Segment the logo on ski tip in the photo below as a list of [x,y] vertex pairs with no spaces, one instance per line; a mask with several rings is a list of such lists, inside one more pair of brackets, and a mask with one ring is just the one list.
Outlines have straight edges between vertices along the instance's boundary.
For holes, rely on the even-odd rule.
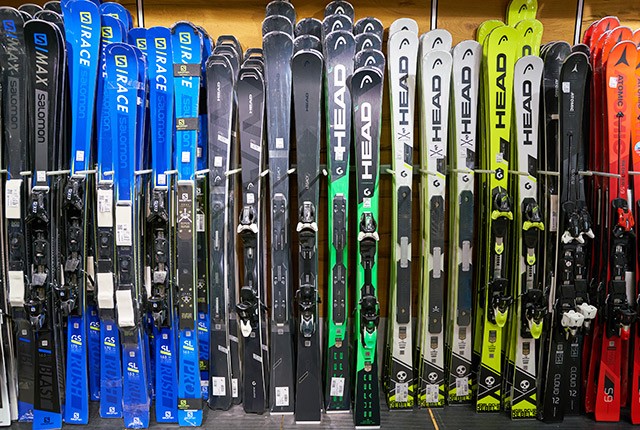
[[114,57],[115,61],[116,67],[120,67],[125,68],[127,67],[127,59],[125,55],[117,55]]
[[473,55],[473,50],[471,49],[467,49],[462,56],[463,61],[467,56],[468,55]]
[[340,38],[337,38],[334,46],[334,50],[337,50],[339,46],[344,45],[348,44],[347,43],[346,39],[342,36],[338,37]]
[[492,376],[490,376],[485,379],[485,383],[487,386],[488,387],[492,387],[495,383],[496,382],[494,377]]
[[410,43],[410,41],[406,38],[405,38],[400,42],[399,47],[401,50],[405,45],[409,45]]
[[405,371],[399,371],[397,374],[397,378],[400,383],[401,381],[401,383],[405,381],[408,375],[407,374]]
[[522,380],[520,384],[521,389],[525,391],[529,389],[530,388],[530,384],[529,381],[525,380]]
[[430,372],[428,376],[429,381],[432,383],[436,382],[437,378],[437,374],[434,372]]
[[628,66],[629,66],[629,64],[627,58],[626,59],[627,53],[627,49],[625,48],[619,60],[617,61],[616,66],[622,63],[623,63]]
[[164,38],[155,38],[154,41],[156,49],[162,50],[166,49],[166,39]]
[[440,37],[436,37],[432,45],[432,49],[435,49],[436,46],[442,44],[443,42],[442,38]]
[[43,46],[47,46],[48,44],[48,39],[46,34],[44,33],[34,33],[34,42],[36,45]]
[[456,372],[459,376],[463,376],[466,372],[466,366],[462,365],[460,365],[456,368]]
[[191,44],[191,34],[188,32],[182,32],[180,33],[179,34],[179,38],[180,44]]
[[101,31],[103,40],[104,39],[112,39],[113,37],[113,31],[112,27],[104,26],[103,26]]
[[80,20],[82,24],[92,24],[92,17],[90,12],[80,12]]
[[504,170],[502,168],[498,168],[495,173],[496,179],[501,180],[504,178]]

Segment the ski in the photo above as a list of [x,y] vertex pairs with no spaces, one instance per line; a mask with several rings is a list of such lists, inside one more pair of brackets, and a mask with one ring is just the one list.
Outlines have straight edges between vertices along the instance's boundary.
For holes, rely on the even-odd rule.
[[470,402],[472,395],[472,320],[474,241],[476,228],[474,224],[475,202],[475,180],[473,172],[477,162],[476,155],[478,151],[477,135],[479,79],[482,51],[480,44],[471,40],[462,42],[455,46],[452,52],[452,90],[451,115],[455,118],[449,138],[449,157],[452,168],[451,174],[449,199],[450,215],[450,228],[449,243],[454,245],[450,247],[449,264],[449,307],[447,341],[447,358],[448,378],[447,400],[449,404]]
[[[236,307],[238,268],[238,264],[236,256],[236,245],[237,241],[236,226],[239,215],[237,200],[234,193],[229,193],[228,205],[233,209],[227,212],[226,228],[229,239],[226,255],[226,259],[229,263],[227,272],[228,286],[226,290],[226,301],[228,309],[228,326],[230,347],[229,351],[231,363],[231,394],[233,404],[239,404],[242,398],[241,382],[238,318]],[[232,36],[218,36],[217,43],[214,53],[223,53],[231,63],[236,77],[236,83],[242,55],[242,50],[238,41]],[[232,116],[232,146],[234,150],[232,154],[233,164],[237,166],[240,150],[237,135],[238,122],[237,117],[237,91],[233,106],[235,110]],[[236,185],[239,181],[235,175],[230,175],[229,180],[229,186],[231,190],[235,190]]]
[[142,323],[142,293],[140,267],[137,255],[141,248],[141,238],[138,213],[140,208],[136,200],[139,184],[135,174],[136,167],[139,160],[139,147],[142,143],[137,133],[138,122],[145,120],[138,116],[139,110],[137,104],[147,99],[138,97],[138,82],[145,82],[146,74],[140,74],[138,58],[142,56],[141,52],[130,45],[122,43],[113,43],[106,47],[105,58],[107,82],[118,82],[117,88],[106,84],[106,96],[110,110],[113,153],[118,154],[117,162],[114,163],[114,195],[116,274],[115,304],[122,343],[123,411],[124,425],[128,428],[146,428],[149,424],[149,414],[150,400]]
[[268,360],[268,351],[266,344],[265,279],[262,272],[264,261],[260,229],[265,227],[261,204],[263,195],[262,172],[263,167],[264,87],[262,68],[249,67],[245,65],[240,69],[237,87],[239,135],[241,148],[242,188],[242,209],[237,231],[242,241],[244,274],[237,309],[243,342],[242,378],[243,406],[245,412],[262,414],[266,410],[267,397],[266,364]]
[[[630,414],[631,424],[640,424],[640,325],[637,318],[633,330],[633,349],[632,353],[633,360],[630,374],[631,376]],[[634,171],[638,171],[640,167],[640,55],[637,55],[635,73],[636,83],[634,87],[636,92],[634,97],[633,118],[636,118],[632,132],[632,153],[631,157],[632,167]],[[633,177],[634,202],[633,207],[634,215],[634,219],[640,219],[640,177],[637,175]],[[638,298],[640,293],[640,259],[636,258],[636,285],[634,297],[637,306],[640,301]],[[635,30],[633,42],[640,48],[640,31]],[[640,243],[636,240],[636,256],[638,255],[638,247]],[[638,236],[638,224],[635,225],[636,239]]]
[[53,24],[39,20],[32,20],[25,23],[24,34],[30,69],[30,104],[35,108],[36,119],[31,130],[29,153],[32,157],[32,174],[31,192],[26,221],[31,233],[32,259],[26,308],[29,319],[33,327],[36,347],[34,367],[35,371],[33,427],[37,429],[58,429],[62,427],[62,368],[61,331],[56,327],[62,323],[58,319],[52,286],[58,283],[59,267],[56,262],[58,246],[57,215],[59,196],[59,179],[47,173],[61,170],[63,124],[62,103],[66,79],[66,54],[63,37],[59,29]]
[[329,34],[323,41],[325,60],[325,94],[328,178],[328,222],[329,264],[327,344],[325,362],[325,407],[327,411],[350,411],[351,391],[349,345],[347,272],[348,264],[348,210],[349,188],[349,158],[351,150],[351,90],[348,83],[353,73],[353,61],[355,54],[355,40],[350,32],[340,30]]
[[319,205],[320,171],[321,98],[323,77],[323,58],[321,53],[315,50],[302,50],[295,53],[291,61],[292,77],[293,103],[295,115],[295,127],[297,162],[298,194],[298,223],[296,227],[299,243],[299,265],[298,288],[296,294],[298,312],[295,417],[297,422],[320,422],[322,406],[320,330],[318,312],[318,231],[317,218]]
[[509,286],[509,263],[508,258],[510,247],[509,230],[513,215],[512,201],[508,186],[509,155],[510,150],[514,61],[516,57],[516,30],[506,25],[494,29],[483,42],[484,114],[484,127],[486,152],[482,158],[484,162],[483,168],[492,172],[484,179],[484,224],[485,228],[484,237],[487,248],[483,254],[488,262],[484,269],[483,283],[479,289],[478,301],[483,309],[481,336],[481,362],[477,377],[478,385],[476,411],[481,412],[499,411],[501,409],[503,328],[507,322],[508,310],[512,303]]
[[543,217],[538,200],[538,144],[540,91],[544,62],[537,55],[526,55],[516,62],[514,70],[514,114],[515,138],[511,149],[517,173],[513,179],[514,196],[518,203],[515,210],[513,228],[513,245],[518,254],[514,261],[514,272],[513,293],[516,314],[511,319],[511,336],[507,353],[509,365],[512,369],[510,379],[504,386],[511,391],[506,394],[510,403],[504,407],[510,410],[511,418],[535,418],[537,414],[536,392],[537,388],[537,347],[536,342],[541,336],[546,307],[539,277],[540,249],[540,235],[544,228]]
[[506,25],[514,27],[519,21],[536,18],[538,8],[538,4],[537,0],[511,0],[507,6],[506,21]]
[[175,262],[171,243],[174,232],[173,224],[170,220],[175,216],[171,197],[172,183],[170,172],[173,166],[174,88],[172,61],[172,41],[170,29],[163,27],[152,27],[147,30],[146,40],[149,69],[149,105],[151,136],[151,162],[152,178],[146,214],[146,230],[148,245],[148,262],[151,291],[148,301],[148,306],[153,322],[155,366],[155,417],[158,422],[167,423],[177,422],[177,325],[173,285]]
[[271,268],[272,291],[271,306],[270,395],[272,413],[294,413],[294,379],[293,334],[291,323],[291,256],[289,228],[289,167],[291,86],[291,71],[290,64],[293,52],[293,40],[290,33],[275,31],[266,34],[263,38],[263,46],[265,66],[266,113],[267,129],[267,138],[270,194],[271,232]]
[[99,54],[101,30],[101,21],[98,8],[94,2],[78,0],[63,4],[63,12],[67,49],[70,54],[69,59],[71,101],[71,169],[63,194],[63,233],[66,245],[63,249],[63,282],[56,291],[64,315],[67,319],[67,345],[64,422],[76,424],[88,424],[88,406],[89,394],[87,337],[89,328],[89,317],[86,300],[87,273],[91,270],[88,258],[88,205],[92,182],[88,174],[94,157],[91,152],[97,79],[99,66]]
[[211,356],[210,361],[211,383],[209,397],[209,406],[215,409],[229,410],[233,400],[232,389],[231,351],[229,327],[229,305],[227,291],[235,286],[229,283],[235,262],[229,259],[229,247],[235,243],[233,239],[234,233],[228,229],[229,211],[233,212],[233,206],[227,204],[233,191],[229,174],[234,163],[233,120],[237,66],[233,68],[228,57],[222,54],[213,54],[207,62],[207,88],[209,147],[209,226],[210,265],[209,270],[211,317]]
[[621,388],[621,380],[623,341],[628,341],[630,334],[630,325],[637,315],[631,308],[627,298],[627,272],[632,272],[635,268],[629,263],[635,244],[632,229],[634,224],[633,215],[628,206],[627,197],[631,122],[633,107],[628,101],[635,97],[635,73],[637,52],[636,47],[632,42],[623,41],[616,44],[608,56],[605,67],[606,132],[605,136],[608,147],[608,172],[620,175],[620,178],[608,178],[610,237],[604,239],[608,241],[610,256],[607,271],[606,297],[603,304],[601,325],[602,334],[601,357],[597,381],[594,413],[596,421],[619,421],[621,398],[626,395]]
[[391,265],[390,305],[391,313],[388,324],[387,364],[386,381],[387,399],[390,409],[412,409],[414,404],[413,356],[413,338],[411,310],[412,292],[411,250],[412,244],[412,201],[414,126],[418,45],[418,35],[410,30],[400,30],[390,36],[387,46],[389,57],[387,62],[390,84],[390,94],[392,118],[392,165],[394,185],[392,197],[393,217]]
[[96,164],[97,162],[96,197],[96,230],[98,246],[96,250],[96,293],[98,312],[100,320],[100,416],[104,418],[122,418],[122,375],[120,334],[116,323],[115,302],[115,246],[114,213],[114,191],[113,174],[114,170],[112,132],[110,109],[106,86],[106,48],[109,43],[122,42],[126,39],[125,27],[120,20],[109,15],[101,15],[101,22],[101,60],[97,90],[96,113],[98,120]]
[[198,138],[198,111],[201,70],[202,37],[196,28],[188,22],[179,22],[172,27],[172,51],[175,103],[175,167],[178,172],[175,189],[176,193],[176,222],[175,246],[177,281],[178,332],[178,423],[183,426],[201,426],[203,417],[196,318],[197,292],[196,275],[196,229],[194,225],[196,214],[195,200],[196,182],[195,174],[197,158],[196,153]]
[[444,406],[445,394],[444,342],[445,268],[445,199],[449,101],[452,58],[448,51],[436,49],[430,50],[429,35],[422,42],[423,54],[420,65],[421,107],[421,167],[424,173],[421,183],[422,200],[423,204],[421,225],[422,237],[422,278],[420,303],[421,333],[418,349],[418,405],[434,407]]
[[356,304],[355,326],[356,362],[354,388],[354,421],[356,428],[379,428],[380,421],[377,344],[379,316],[379,304],[377,299],[378,239],[378,191],[379,159],[384,63],[374,66],[363,67],[354,71],[351,82],[353,114],[353,135],[355,144],[357,196],[357,220],[358,230],[357,241]]

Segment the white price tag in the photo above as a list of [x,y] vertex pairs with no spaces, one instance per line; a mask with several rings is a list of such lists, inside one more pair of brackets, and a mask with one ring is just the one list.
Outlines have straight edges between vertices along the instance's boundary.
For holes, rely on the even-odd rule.
[[239,396],[238,384],[238,380],[237,378],[233,378],[231,382],[233,383],[231,384],[232,390],[232,397],[234,398],[238,398]]
[[460,397],[464,397],[469,395],[469,389],[468,380],[466,377],[462,378],[458,377],[457,379],[456,377],[456,396]]
[[558,220],[559,204],[559,200],[557,195],[550,195],[550,225],[549,230],[556,232],[558,231]]
[[196,217],[196,231],[199,232],[204,232],[205,230],[205,218],[204,214],[197,214]]
[[98,198],[98,213],[111,213],[113,208],[112,204],[113,200],[113,196],[111,192],[106,191],[104,192],[100,192],[97,194]]
[[225,396],[226,394],[225,378],[223,377],[212,377],[211,386],[211,394],[214,396]]
[[405,383],[397,383],[396,385],[395,396],[395,401],[400,403],[404,403],[408,401],[409,393],[409,385],[406,381]]
[[129,223],[118,223],[116,226],[116,237],[117,245],[124,246],[132,246],[132,236],[131,227]]
[[8,208],[16,209],[20,209],[20,188],[16,187],[6,187],[6,204]]
[[439,386],[435,384],[430,384],[426,385],[426,396],[425,394],[426,399],[426,403],[438,403],[439,393]]
[[609,87],[612,88],[616,88],[618,83],[618,78],[615,76],[613,76],[609,78]]
[[275,404],[276,402],[276,407],[284,407],[289,406],[289,388],[287,387],[275,387],[275,393],[276,399]]
[[336,397],[344,397],[345,378],[341,377],[332,377],[331,379],[330,394],[331,396]]
[[562,85],[562,89],[563,93],[570,93],[571,86],[570,82],[563,82]]

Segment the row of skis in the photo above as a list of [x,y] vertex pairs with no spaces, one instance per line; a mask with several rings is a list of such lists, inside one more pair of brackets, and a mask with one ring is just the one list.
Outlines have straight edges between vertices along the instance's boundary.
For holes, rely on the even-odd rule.
[[[211,408],[225,410],[241,402],[248,413],[295,414],[296,422],[320,422],[322,411],[352,411],[356,426],[379,426],[381,394],[391,410],[475,402],[477,412],[508,411],[511,417],[557,421],[570,414],[592,413],[598,421],[619,421],[621,408],[630,407],[631,422],[640,424],[640,331],[636,319],[639,267],[634,218],[640,199],[631,192],[640,188],[640,36],[608,16],[588,27],[583,44],[541,43],[543,29],[534,0],[512,0],[505,21],[490,20],[478,27],[477,38],[452,46],[451,34],[439,28],[419,36],[416,21],[404,17],[388,29],[387,58],[382,54],[384,27],[375,17],[355,20],[353,6],[342,0],[328,3],[323,21],[297,18],[292,4],[277,0],[267,4],[262,47],[244,50],[232,35],[210,39],[205,30],[183,21],[171,27],[133,28],[131,15],[119,4],[69,0],[16,9],[0,6],[2,165],[1,263],[0,424],[29,420],[40,430],[89,422],[89,401],[98,401],[101,418],[120,418],[128,428],[148,427],[152,410],[156,422],[202,425],[205,400]],[[388,73],[391,120],[392,236],[386,347],[378,358],[378,185],[384,74]],[[412,326],[412,204],[414,182],[419,184],[419,298],[417,327]],[[320,335],[318,273],[319,233],[328,237],[327,310],[324,340]],[[328,187],[327,231],[318,231],[321,184]],[[292,235],[297,235],[298,273],[292,273]],[[320,165],[322,126],[326,135],[327,167]],[[297,178],[297,207],[291,204],[290,177]],[[355,165],[356,198],[350,198],[350,166]]]

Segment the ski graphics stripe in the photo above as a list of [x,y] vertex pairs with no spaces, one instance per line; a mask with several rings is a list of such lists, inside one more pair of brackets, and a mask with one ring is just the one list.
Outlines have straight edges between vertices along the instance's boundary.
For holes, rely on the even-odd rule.
[[537,414],[536,388],[537,380],[536,374],[537,360],[536,340],[541,336],[546,308],[543,292],[539,287],[539,237],[544,228],[543,220],[538,200],[537,170],[540,90],[544,62],[540,57],[531,55],[523,57],[516,62],[514,70],[514,93],[515,139],[512,152],[518,174],[514,181],[514,189],[517,193],[518,203],[516,210],[514,226],[514,249],[518,250],[517,266],[517,274],[514,283],[515,310],[516,314],[512,321],[512,345],[509,352],[509,359],[514,365],[511,392],[506,394],[510,397],[512,418],[534,418]]
[[151,164],[152,176],[147,221],[147,228],[151,230],[151,237],[154,243],[150,247],[151,295],[149,299],[149,306],[154,325],[155,385],[155,414],[157,422],[168,423],[177,422],[177,388],[178,384],[177,359],[177,323],[173,298],[174,294],[170,283],[174,261],[170,241],[172,230],[170,221],[172,215],[170,171],[173,165],[174,89],[171,31],[165,27],[152,27],[147,30],[146,37],[147,54],[149,67],[149,107],[151,126]]
[[390,303],[393,308],[389,337],[387,401],[391,409],[399,409],[412,408],[414,404],[413,356],[413,342],[411,304],[412,296],[411,291],[412,281],[411,270],[412,200],[414,125],[418,45],[419,41],[417,34],[409,30],[400,30],[390,36],[388,43],[389,60],[387,64],[390,82],[390,94],[392,117],[392,145],[394,157],[392,161],[393,178],[395,183],[392,201],[394,217],[392,235],[392,241]]
[[327,226],[329,234],[329,292],[328,296],[329,306],[326,362],[325,405],[326,411],[346,411],[350,409],[351,396],[348,315],[348,246],[349,157],[351,150],[351,90],[348,83],[353,71],[353,60],[355,53],[355,41],[353,35],[346,31],[337,31],[328,35],[324,40],[325,66],[325,103],[327,119],[326,124],[327,147],[329,216]]
[[356,161],[358,218],[358,263],[356,277],[358,308],[355,329],[357,352],[356,358],[354,404],[354,421],[356,428],[380,425],[379,397],[378,386],[377,344],[379,315],[379,305],[377,299],[377,268],[378,258],[377,251],[379,238],[377,229],[378,215],[378,187],[380,138],[384,65],[378,65],[382,68],[364,67],[355,71],[352,78],[353,127]]
[[296,227],[299,239],[299,264],[298,289],[296,295],[299,311],[297,329],[297,347],[295,416],[297,422],[320,422],[323,401],[321,385],[321,358],[320,331],[318,313],[318,289],[317,218],[319,202],[320,172],[321,105],[323,74],[323,57],[318,51],[301,51],[294,54],[291,62],[295,121],[298,173],[298,223]]
[[195,212],[195,177],[198,124],[198,92],[200,87],[202,42],[201,35],[191,23],[179,22],[172,29],[173,66],[175,91],[175,165],[177,172],[176,243],[175,247],[177,264],[179,333],[178,338],[178,423],[183,426],[200,426],[202,422],[202,397],[200,384],[199,359],[195,314],[196,310],[196,281],[195,277],[196,243],[194,223]]
[[484,158],[487,170],[493,171],[485,181],[487,185],[485,207],[487,226],[487,255],[489,264],[486,265],[484,278],[486,283],[484,297],[479,298],[484,308],[481,355],[481,363],[478,375],[478,387],[476,411],[481,412],[499,411],[501,407],[501,397],[502,375],[501,371],[502,351],[502,331],[507,321],[508,309],[513,301],[509,295],[508,262],[506,257],[509,253],[508,233],[510,222],[513,218],[511,198],[508,192],[509,153],[511,134],[511,105],[513,90],[513,70],[516,54],[516,30],[506,25],[493,30],[484,41],[483,48],[485,88],[485,102],[484,115],[487,153]]
[[[110,110],[112,125],[112,141],[114,153],[118,155],[114,168],[115,209],[117,272],[117,285],[116,298],[117,320],[122,336],[123,398],[123,413],[125,428],[148,428],[150,400],[141,323],[141,313],[137,306],[141,288],[135,249],[140,246],[138,231],[137,209],[134,173],[136,169],[138,146],[142,144],[137,137],[137,125],[142,119],[138,117],[139,58],[143,54],[132,46],[122,43],[112,43],[107,46],[105,59],[107,81],[118,83],[117,87],[107,86],[105,96],[109,98],[108,105],[114,107]],[[139,85],[145,85],[144,79]]]
[[62,361],[61,350],[56,343],[54,315],[56,309],[53,300],[52,284],[57,281],[58,269],[52,252],[56,245],[51,246],[56,237],[55,223],[49,223],[54,212],[52,205],[55,199],[51,181],[46,173],[57,169],[56,144],[60,136],[61,112],[56,106],[63,90],[66,57],[63,37],[56,25],[39,20],[31,20],[24,25],[25,43],[29,61],[31,86],[29,99],[39,120],[34,122],[31,132],[30,152],[33,159],[30,210],[26,217],[32,233],[32,258],[30,284],[31,292],[25,308],[34,327],[36,342],[33,429],[53,429],[62,427],[61,393],[62,389],[61,372]]
[[449,368],[447,398],[448,403],[466,403],[471,401],[472,391],[471,357],[472,351],[472,327],[473,255],[473,240],[476,227],[474,223],[475,201],[475,179],[472,171],[476,165],[476,154],[478,150],[477,135],[479,80],[482,46],[474,40],[460,42],[452,51],[452,91],[451,114],[455,119],[449,141],[450,145],[449,152],[450,163],[453,167],[450,184],[450,231],[449,242],[457,245],[450,248],[449,265],[450,303],[447,364]]
[[290,270],[291,255],[289,235],[289,188],[288,171],[289,167],[291,84],[290,62],[293,52],[293,41],[289,33],[277,32],[269,32],[263,39],[263,47],[265,64],[266,104],[266,116],[269,126],[267,130],[267,141],[269,153],[271,232],[272,293],[270,351],[271,364],[270,385],[271,413],[290,413],[294,412],[293,337],[291,325],[291,275]]
[[628,207],[627,196],[629,160],[629,147],[633,106],[632,101],[636,94],[635,83],[635,73],[637,53],[636,46],[631,42],[624,41],[616,44],[609,54],[605,69],[607,134],[609,172],[619,174],[620,178],[609,178],[610,219],[612,223],[609,241],[611,260],[608,266],[607,284],[607,296],[604,304],[603,333],[601,358],[597,381],[594,413],[596,421],[618,421],[620,417],[620,409],[622,393],[621,384],[621,360],[623,352],[623,341],[629,340],[629,325],[635,318],[635,312],[630,308],[627,298],[627,272],[633,271],[634,267],[627,267],[626,255],[634,243],[630,232],[634,224],[633,216]]
[[232,157],[233,131],[233,111],[236,76],[228,58],[220,54],[215,54],[209,58],[206,66],[209,145],[208,155],[209,177],[209,229],[210,258],[209,277],[209,286],[211,310],[211,354],[209,367],[211,375],[209,406],[215,409],[228,410],[232,404],[231,357],[229,331],[229,300],[227,292],[230,287],[228,274],[234,263],[227,259],[230,233],[226,224],[229,219],[227,199],[231,191],[228,176],[233,161]]
[[97,241],[96,280],[98,313],[100,318],[100,370],[98,374],[100,381],[100,416],[104,418],[122,418],[122,376],[120,336],[115,319],[115,295],[114,270],[115,254],[113,176],[114,165],[113,158],[112,125],[109,104],[110,98],[105,96],[106,70],[106,48],[109,43],[122,42],[126,39],[125,27],[119,19],[108,15],[101,15],[101,60],[96,103],[98,124],[96,161],[98,165],[96,219]]
[[421,303],[420,307],[422,324],[418,360],[418,401],[421,406],[435,407],[444,406],[446,385],[444,369],[444,340],[445,268],[444,263],[446,256],[444,245],[445,237],[444,225],[446,216],[445,207],[446,168],[449,102],[452,61],[451,55],[448,51],[437,49],[431,51],[428,45],[423,47],[424,54],[421,60],[420,81],[422,95],[421,166],[425,174],[421,184],[423,208],[422,229],[422,250],[423,254]]
[[28,102],[27,98],[29,86],[27,79],[28,67],[23,28],[25,19],[19,10],[8,7],[1,7],[0,12],[2,23],[0,30],[0,45],[2,49],[0,61],[3,70],[2,85],[5,89],[2,110],[7,176],[5,183],[4,211],[6,227],[5,237],[7,242],[7,267],[6,272],[7,294],[13,320],[16,346],[18,394],[18,420],[24,422],[32,422],[35,393],[35,381],[34,377],[36,353],[34,333],[25,310],[25,300],[28,300],[28,268],[31,251],[27,244],[30,239],[23,215],[27,209],[28,181],[22,179],[20,172],[29,170],[29,142],[28,127],[23,122],[27,119]]
[[89,182],[85,172],[89,169],[92,158],[91,153],[91,142],[93,131],[96,85],[100,60],[99,54],[101,30],[101,22],[98,7],[94,2],[76,0],[62,4],[67,49],[70,54],[69,63],[71,98],[71,174],[64,191],[63,210],[67,247],[64,259],[64,282],[57,292],[64,314],[68,316],[67,348],[64,419],[65,423],[88,424],[88,362],[87,349],[88,317],[85,307],[85,280],[86,236],[85,229],[88,214],[86,210],[88,187]]

